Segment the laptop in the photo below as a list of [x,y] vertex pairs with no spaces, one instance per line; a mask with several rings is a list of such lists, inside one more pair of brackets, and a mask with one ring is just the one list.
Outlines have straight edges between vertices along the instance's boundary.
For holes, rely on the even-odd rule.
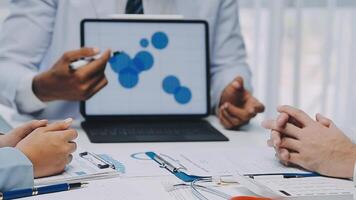
[[208,26],[207,22],[198,20],[126,19],[86,19],[81,22],[81,46],[97,47],[103,50],[110,48],[113,54],[106,67],[105,73],[108,80],[108,85],[87,101],[81,102],[80,110],[85,120],[82,125],[92,143],[149,142],[223,141],[229,140],[204,119],[210,114],[209,61],[209,45]]

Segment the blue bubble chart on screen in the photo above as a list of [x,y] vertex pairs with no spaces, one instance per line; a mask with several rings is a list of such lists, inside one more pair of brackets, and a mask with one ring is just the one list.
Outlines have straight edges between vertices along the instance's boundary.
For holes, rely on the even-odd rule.
[[180,104],[186,104],[190,102],[192,98],[192,94],[191,90],[187,87],[183,86],[182,87],[180,81],[177,76],[171,75],[170,75],[163,79],[162,84],[163,89],[166,93],[171,95],[174,96],[175,101]]
[[151,69],[154,63],[154,59],[151,53],[146,51],[141,51],[137,53],[133,61],[136,67],[141,71],[145,71]]
[[110,58],[109,62],[114,72],[118,73],[123,69],[129,67],[129,64],[131,60],[130,56],[124,52],[120,53],[116,53],[113,57]]
[[[147,51],[143,50],[139,51],[133,58],[128,54],[124,51],[120,50],[113,53],[113,56],[110,58],[109,63],[111,65],[111,69],[118,75],[118,81],[121,86],[127,89],[133,89],[138,83],[142,72],[150,70],[154,66],[155,62],[155,58],[151,51]],[[164,49],[168,46],[169,40],[168,36],[166,33],[159,31],[155,31],[151,37],[151,43],[154,48],[160,50]],[[166,88],[169,93],[173,94],[180,86],[179,79],[178,81],[177,77],[175,81],[171,81]],[[150,45],[150,40],[144,37],[139,40],[139,45],[143,48],[148,48]]]
[[181,87],[175,92],[174,96],[176,101],[181,104],[185,104],[189,103],[192,97],[192,95],[190,89],[186,87]]
[[162,49],[166,48],[169,42],[168,36],[163,32],[158,32],[154,33],[151,39],[151,42],[156,49]]
[[126,68],[122,70],[121,70],[118,78],[121,85],[126,88],[131,88],[135,87],[138,83],[139,79],[138,73],[134,70],[130,68]]
[[141,39],[140,44],[141,47],[146,48],[149,46],[149,42],[146,38],[142,38],[144,39]]
[[166,77],[163,81],[162,85],[165,92],[169,94],[174,94],[175,91],[179,88],[180,88],[180,82],[176,76],[170,76]]

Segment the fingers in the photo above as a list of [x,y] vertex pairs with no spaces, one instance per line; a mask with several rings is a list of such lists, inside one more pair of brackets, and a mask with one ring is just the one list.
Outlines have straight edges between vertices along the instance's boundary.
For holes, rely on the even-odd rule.
[[301,157],[299,153],[295,152],[291,152],[286,149],[280,149],[276,154],[277,158],[279,159],[281,163],[287,166],[291,164],[297,165],[298,166],[303,167],[303,165]]
[[294,152],[300,152],[301,148],[301,146],[302,146],[300,141],[289,137],[283,137],[280,144],[280,148],[284,148],[290,150]]
[[71,153],[67,158],[67,164],[70,164],[71,163],[73,159],[73,155]]
[[221,123],[225,128],[229,129],[233,128],[233,124],[228,120],[226,118],[223,114],[222,110],[220,107],[218,114],[219,119]]
[[246,108],[248,108],[248,110],[253,111],[255,114],[264,112],[265,108],[263,104],[260,102],[254,97],[250,94],[249,95],[249,96],[246,101]]
[[73,119],[72,118],[68,118],[68,119],[50,124],[48,126],[44,127],[44,130],[47,131],[59,131],[68,129],[71,125],[73,121]]
[[227,110],[222,108],[221,111],[226,120],[228,120],[230,123],[231,124],[236,127],[237,126],[242,125],[243,123],[243,121],[242,121],[238,118],[231,115],[227,112]]
[[31,127],[27,127],[31,130],[34,130],[38,128],[46,126],[48,124],[48,120],[44,119],[45,120],[35,120],[29,123],[29,126]]
[[244,121],[242,120],[238,117],[233,116],[230,114],[229,113],[226,109],[222,109],[221,111],[226,120],[229,121],[233,129],[234,128],[238,128],[238,127],[248,123],[250,121],[248,120]]
[[326,127],[330,127],[333,122],[331,122],[333,121],[329,119],[318,113],[317,115],[316,113],[316,121],[320,123]]
[[281,113],[285,113],[289,115],[296,120],[301,123],[305,126],[314,122],[312,118],[311,118],[303,111],[299,109],[294,108],[290,106],[281,106],[276,110]]
[[73,144],[72,140],[73,142],[78,136],[78,135],[77,131],[73,129],[71,129],[67,130],[55,131],[51,132],[52,135],[55,135],[63,139],[61,140],[67,142],[72,142]]
[[298,135],[299,137],[300,128],[299,128],[294,125],[290,123],[287,123],[284,128],[278,127],[275,120],[266,120],[262,122],[262,127],[266,128],[264,129],[274,130],[284,134],[285,135],[295,138],[299,139]]
[[281,150],[280,148],[276,154],[281,163],[287,166],[288,165],[289,165],[290,156],[290,152],[286,149],[281,148]]
[[244,82],[242,77],[240,76],[236,77],[231,83],[232,84],[230,84],[233,89],[238,90],[243,90],[244,88]]
[[281,128],[285,127],[286,123],[287,124],[289,120],[289,115],[285,113],[281,113],[277,118],[276,123],[277,126]]
[[101,74],[94,78],[93,78],[86,83],[79,87],[79,93],[82,99],[82,100],[86,100],[92,96],[100,89],[108,83],[108,82],[104,74]]
[[242,103],[244,99],[244,89],[243,80],[241,77],[237,77],[224,89],[223,93],[223,97],[227,97],[225,98],[227,99],[223,98],[222,103],[223,103],[227,101],[234,102],[234,104],[236,100],[239,101],[235,103],[243,104]]
[[85,57],[90,57],[95,55],[99,53],[101,51],[97,48],[86,48],[86,47],[78,50],[70,51],[67,52],[63,54],[63,58],[65,62],[69,63],[82,58]]
[[89,93],[89,96],[87,96],[87,99],[91,98],[94,95],[98,92],[108,84],[108,79],[107,81],[106,77],[103,77],[98,83],[93,86],[95,87],[92,87]]
[[257,113],[263,113],[265,111],[265,107],[262,103],[261,104],[258,100],[255,105],[255,109]]
[[225,103],[223,106],[223,109],[227,111],[230,115],[241,120],[245,122],[249,120],[255,116],[256,116],[256,112],[255,114],[254,110],[249,110],[237,107],[229,103]]
[[69,147],[69,153],[74,153],[77,149],[77,144],[74,142],[70,142],[68,143]]
[[101,57],[93,61],[84,67],[81,68],[75,72],[79,76],[81,80],[85,82],[86,81],[99,74],[104,73],[105,68],[107,63],[110,58],[111,55],[111,51],[110,50],[106,50]]
[[67,130],[58,132],[56,133],[61,134],[63,139],[68,142],[75,140],[78,136],[78,134],[76,130],[72,129],[69,130]]
[[296,153],[292,152],[294,153],[290,153],[289,158],[289,162],[299,166],[302,167],[303,167],[302,161],[301,157],[299,153]]
[[281,134],[278,132],[274,130],[272,130],[271,133],[270,142],[269,146],[271,147],[278,148],[280,146],[281,142]]
[[48,120],[34,120],[21,126],[15,129],[15,133],[18,133],[21,138],[23,138],[27,136],[29,134],[34,130],[38,128],[46,126],[48,124]]

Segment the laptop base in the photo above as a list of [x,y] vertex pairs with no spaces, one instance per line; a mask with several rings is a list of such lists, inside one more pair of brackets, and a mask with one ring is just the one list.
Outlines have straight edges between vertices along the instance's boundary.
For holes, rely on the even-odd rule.
[[114,121],[86,121],[82,123],[82,127],[86,132],[89,138],[92,143],[116,143],[139,142],[191,142],[214,141],[226,141],[230,140],[226,137],[207,122],[203,120],[183,121],[165,121],[147,121],[143,122],[139,121],[120,121],[122,122]]

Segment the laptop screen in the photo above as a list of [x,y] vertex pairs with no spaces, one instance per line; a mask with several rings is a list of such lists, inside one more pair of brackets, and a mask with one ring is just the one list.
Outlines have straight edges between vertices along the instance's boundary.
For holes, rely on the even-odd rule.
[[82,104],[82,112],[87,116],[108,116],[185,115],[206,115],[209,110],[209,104],[208,67],[209,63],[208,54],[208,34],[207,25],[204,21],[168,20],[83,20],[81,29],[82,41],[82,46],[97,47],[103,51],[110,48],[113,54],[106,68],[105,74],[108,80],[108,85],[91,98]]

